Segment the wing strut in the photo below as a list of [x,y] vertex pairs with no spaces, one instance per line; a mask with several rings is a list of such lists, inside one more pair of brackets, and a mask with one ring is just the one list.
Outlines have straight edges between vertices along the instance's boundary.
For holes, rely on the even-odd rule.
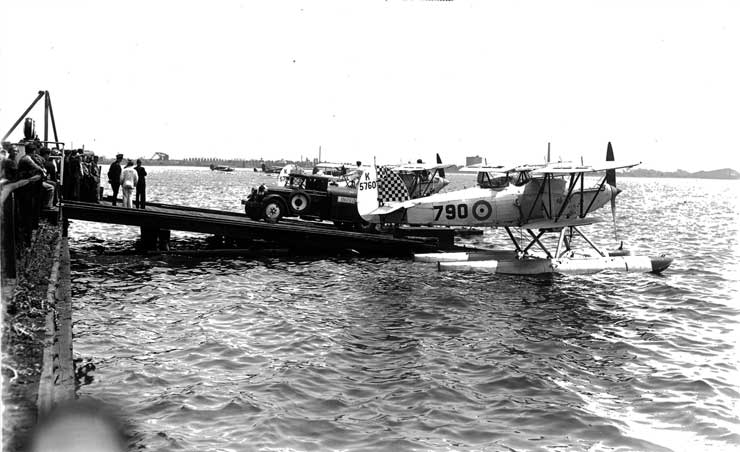
[[582,213],[580,217],[583,218],[590,212],[590,210],[594,203],[597,197],[598,192],[600,192],[603,188],[606,182],[606,177],[604,177],[599,185],[598,189],[588,205],[585,212]]
[[583,176],[583,173],[571,173],[571,176],[567,193],[564,201],[554,221],[557,222],[566,208],[572,196],[575,187],[579,178]]
[[[532,216],[536,206],[541,199],[546,184],[548,180],[549,174],[545,174],[545,176],[536,196],[531,208],[526,218],[523,222],[523,224],[526,224]],[[548,212],[548,219],[550,218]]]

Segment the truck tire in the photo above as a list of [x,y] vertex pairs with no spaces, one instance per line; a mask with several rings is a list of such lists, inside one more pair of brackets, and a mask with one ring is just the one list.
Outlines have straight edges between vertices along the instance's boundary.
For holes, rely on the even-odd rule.
[[270,198],[272,199],[265,200],[262,205],[262,215],[265,221],[272,223],[276,223],[280,221],[285,214],[287,210],[286,206],[283,200],[279,198]]

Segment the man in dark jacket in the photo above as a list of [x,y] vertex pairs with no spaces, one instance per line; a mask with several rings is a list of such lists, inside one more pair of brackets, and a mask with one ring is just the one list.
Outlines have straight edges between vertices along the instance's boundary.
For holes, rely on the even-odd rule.
[[136,187],[136,195],[135,204],[137,208],[141,209],[145,209],[146,199],[146,177],[147,173],[145,169],[142,165],[142,161],[139,159],[137,159],[135,169],[138,175],[138,181]]
[[56,205],[58,192],[57,171],[56,165],[51,156],[51,152],[49,148],[43,147],[40,153],[44,160],[43,166],[47,173],[47,177],[43,184],[50,187],[52,195],[51,198],[47,204],[47,207],[51,207],[52,205]]
[[117,154],[116,159],[110,166],[108,173],[108,177],[113,193],[113,198],[112,205],[115,206],[117,201],[117,198],[120,186],[120,178],[122,170],[121,165],[123,158],[123,154]]

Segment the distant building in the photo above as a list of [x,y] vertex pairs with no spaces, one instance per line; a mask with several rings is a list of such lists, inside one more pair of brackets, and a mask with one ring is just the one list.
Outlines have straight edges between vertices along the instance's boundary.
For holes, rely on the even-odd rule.
[[482,157],[475,155],[477,156],[474,156],[466,157],[466,166],[469,166],[482,163],[483,161]]

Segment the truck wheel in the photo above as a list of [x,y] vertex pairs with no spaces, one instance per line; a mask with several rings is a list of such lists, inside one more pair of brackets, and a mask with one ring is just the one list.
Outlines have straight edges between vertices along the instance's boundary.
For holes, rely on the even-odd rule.
[[285,205],[283,201],[279,199],[272,199],[265,202],[262,207],[263,218],[268,222],[273,223],[277,223],[284,215],[286,211]]

